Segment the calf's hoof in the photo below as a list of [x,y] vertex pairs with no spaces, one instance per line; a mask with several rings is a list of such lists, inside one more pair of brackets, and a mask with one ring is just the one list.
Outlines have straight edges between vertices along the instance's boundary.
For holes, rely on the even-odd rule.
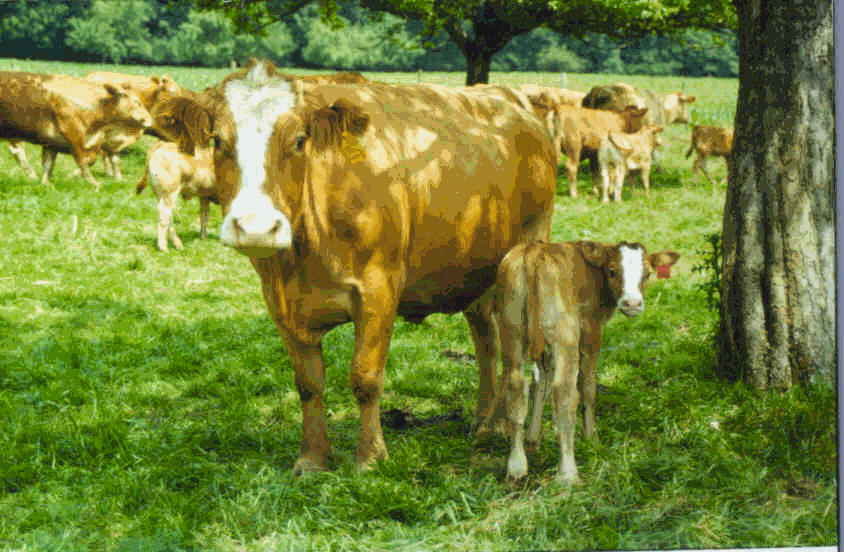
[[303,456],[297,459],[293,466],[294,475],[301,476],[306,473],[320,472],[327,470],[328,460],[314,455],[309,455],[307,456]]

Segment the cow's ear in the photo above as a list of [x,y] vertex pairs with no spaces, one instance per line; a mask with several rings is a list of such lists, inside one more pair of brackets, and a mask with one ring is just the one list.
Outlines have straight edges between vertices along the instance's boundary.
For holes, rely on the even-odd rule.
[[692,103],[695,101],[696,97],[694,96],[688,96],[685,98],[685,102],[688,103]]
[[607,247],[604,245],[599,243],[588,241],[579,241],[577,244],[582,256],[587,263],[597,268],[599,268],[603,266],[607,259],[608,253]]
[[360,136],[365,132],[370,120],[369,116],[359,107],[345,100],[341,99],[333,103],[330,108],[338,114],[341,128],[353,135]]
[[110,96],[118,97],[125,96],[126,92],[110,83],[107,83],[103,85],[105,89]]
[[530,96],[529,100],[532,106],[537,109],[550,110],[554,107],[550,97],[545,91],[535,96]]

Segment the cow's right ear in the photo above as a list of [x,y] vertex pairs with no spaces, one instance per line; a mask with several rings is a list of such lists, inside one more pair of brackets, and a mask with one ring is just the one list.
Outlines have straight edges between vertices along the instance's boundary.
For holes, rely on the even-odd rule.
[[603,266],[607,259],[607,248],[603,245],[598,243],[587,241],[579,241],[577,244],[582,256],[586,262],[594,267],[599,268]]
[[110,83],[107,83],[103,85],[105,89],[109,95],[115,97],[119,97],[126,96],[126,90],[122,90],[121,88],[117,87]]

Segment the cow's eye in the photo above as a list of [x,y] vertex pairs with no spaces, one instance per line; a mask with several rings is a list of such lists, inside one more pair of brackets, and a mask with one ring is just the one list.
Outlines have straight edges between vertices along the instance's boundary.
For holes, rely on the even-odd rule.
[[609,269],[608,273],[610,278],[615,278],[616,276],[616,271],[613,269]]
[[303,150],[306,139],[305,135],[301,135],[296,138],[295,145],[295,150],[298,152],[304,151]]

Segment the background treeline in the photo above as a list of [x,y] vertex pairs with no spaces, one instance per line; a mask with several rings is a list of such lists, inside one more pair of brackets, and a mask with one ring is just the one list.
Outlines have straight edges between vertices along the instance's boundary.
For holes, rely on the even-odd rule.
[[[433,47],[424,48],[419,33],[422,25],[384,13],[374,19],[356,4],[344,4],[340,13],[346,26],[336,31],[320,21],[315,3],[295,15],[292,21],[272,25],[264,37],[236,35],[230,23],[219,13],[195,10],[189,4],[173,7],[171,3],[155,0],[42,0],[38,2],[14,0],[0,2],[0,57],[167,65],[226,66],[232,59],[242,62],[255,55],[272,57],[280,65],[375,71],[407,70],[446,71],[466,70],[466,60],[445,34],[433,38]],[[736,77],[738,73],[737,41],[734,33],[715,35],[709,32],[688,30],[672,41],[652,36],[622,43],[593,33],[580,40],[540,28],[512,40],[505,50],[493,58],[493,71],[561,71],[597,73]]]

